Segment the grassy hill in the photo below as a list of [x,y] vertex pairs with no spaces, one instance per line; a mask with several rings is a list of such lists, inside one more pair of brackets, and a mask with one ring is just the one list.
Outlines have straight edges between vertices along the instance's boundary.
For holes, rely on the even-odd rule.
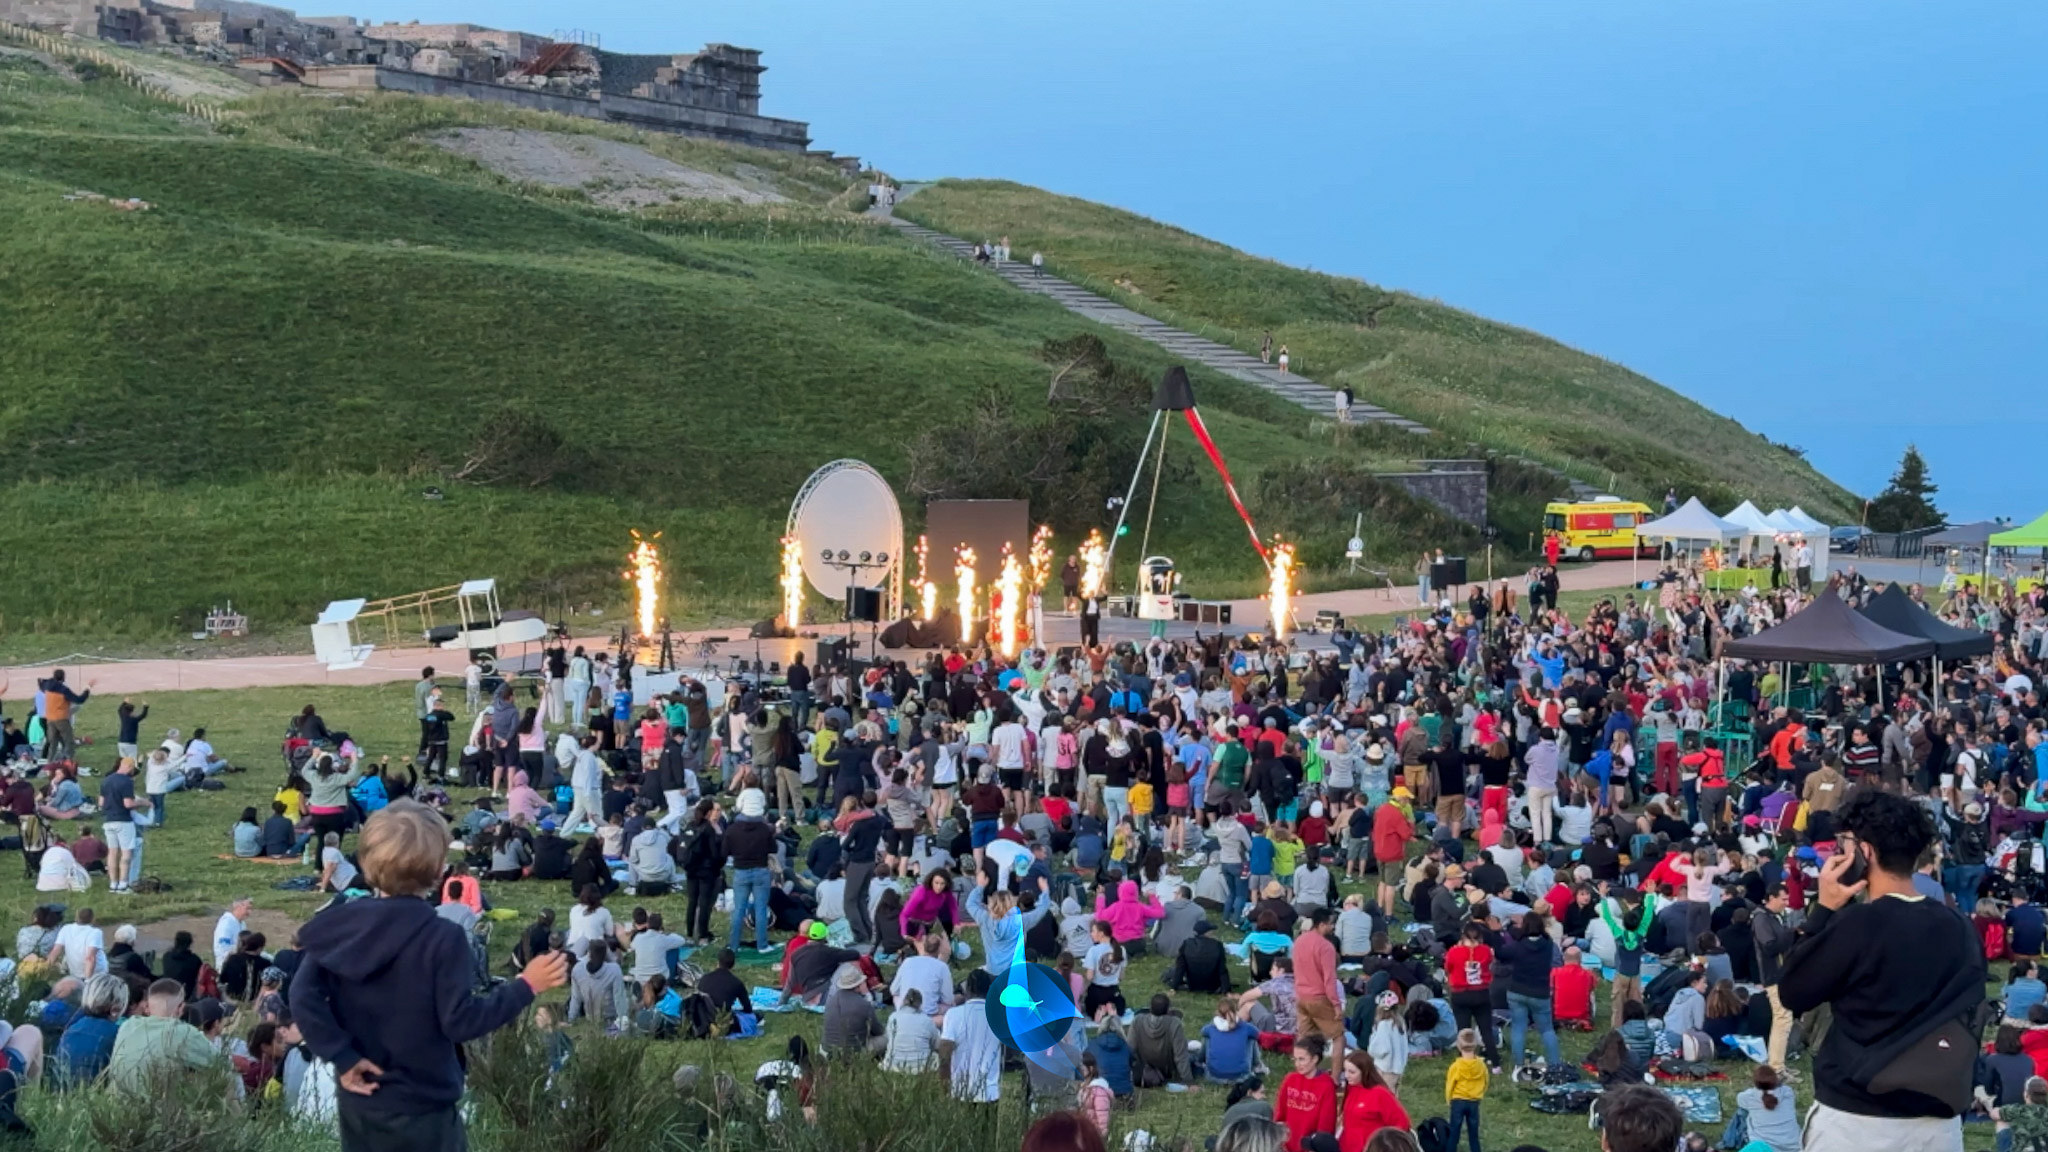
[[[290,637],[330,598],[389,595],[494,574],[528,607],[618,601],[628,529],[663,530],[670,544],[671,606],[679,620],[742,619],[771,610],[778,537],[791,496],[815,466],[844,455],[867,459],[898,485],[914,532],[922,500],[907,487],[920,438],[1002,402],[1021,431],[1046,420],[1047,346],[1091,331],[1085,321],[858,217],[848,177],[815,162],[452,101],[279,92],[238,99],[219,126],[197,121],[93,70],[0,54],[0,218],[11,223],[0,273],[0,441],[8,450],[0,519],[17,527],[14,546],[0,550],[0,642],[14,655],[83,638],[161,639],[194,628],[208,607],[231,599],[263,628]],[[429,134],[463,125],[606,136],[700,170],[745,176],[786,198],[764,206],[678,201],[631,214],[596,208],[586,191],[522,183],[431,144]],[[1329,471],[1348,499],[1374,509],[1374,551],[1402,556],[1425,543],[1470,544],[1471,532],[1370,477],[1396,453],[1313,435],[1304,414],[1240,384],[1197,374],[1219,441],[1253,492],[1266,469]],[[1204,594],[1250,593],[1259,573],[1218,485],[1186,449],[1154,531]],[[1099,331],[1119,373],[1155,379],[1168,361],[1150,346]],[[494,484],[452,480],[466,462],[498,454]],[[991,474],[969,495],[1016,495],[1023,478]],[[136,213],[66,195],[81,190],[153,204]],[[1309,557],[1334,568],[1348,515]],[[1142,415],[1104,430],[1135,452]]]
[[1634,372],[1540,336],[1405,293],[1264,260],[1133,213],[1007,182],[946,180],[904,202],[898,213],[939,230],[974,239],[1007,235],[1017,253],[1043,251],[1049,268],[1136,309],[1255,353],[1264,331],[1289,348],[1295,365],[1326,386],[1349,383],[1358,397],[1424,423],[1456,444],[1470,443],[1543,461],[1587,482],[1655,503],[1669,485],[1723,510],[1748,497],[1765,506],[1800,504],[1824,520],[1848,522],[1859,500],[1787,450]]

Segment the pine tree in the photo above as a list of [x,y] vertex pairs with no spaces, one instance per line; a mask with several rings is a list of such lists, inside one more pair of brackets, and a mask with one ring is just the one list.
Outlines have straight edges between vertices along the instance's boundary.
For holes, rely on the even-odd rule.
[[1915,445],[1909,444],[1887,488],[1869,504],[1867,522],[1871,529],[1882,532],[1901,532],[1941,525],[1946,521],[1931,499],[1939,488],[1928,478],[1926,464]]

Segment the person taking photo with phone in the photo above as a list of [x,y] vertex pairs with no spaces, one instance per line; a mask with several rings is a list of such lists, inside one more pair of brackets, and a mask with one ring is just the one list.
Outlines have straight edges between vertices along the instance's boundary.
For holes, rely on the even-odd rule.
[[1798,1014],[1831,1005],[1832,1021],[1814,1059],[1816,1106],[1808,1119],[1805,1152],[1962,1152],[1961,1114],[1970,1104],[1974,1057],[1980,1047],[1986,961],[1970,924],[1960,913],[1915,891],[1914,866],[1937,835],[1929,813],[1902,795],[1860,788],[1837,810],[1837,851],[1821,869],[1819,894],[1788,957],[1776,991],[1785,1010]]

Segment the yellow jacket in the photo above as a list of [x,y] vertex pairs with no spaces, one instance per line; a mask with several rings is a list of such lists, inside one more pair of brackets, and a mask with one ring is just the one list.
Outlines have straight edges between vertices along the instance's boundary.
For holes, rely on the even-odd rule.
[[1481,1100],[1485,1095],[1490,1081],[1487,1065],[1478,1056],[1461,1056],[1453,1061],[1447,1069],[1445,1081],[1446,1100]]

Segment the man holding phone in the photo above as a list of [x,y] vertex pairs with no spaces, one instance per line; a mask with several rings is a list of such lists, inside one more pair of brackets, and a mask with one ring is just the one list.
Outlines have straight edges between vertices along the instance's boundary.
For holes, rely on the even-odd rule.
[[1834,1021],[1814,1058],[1816,1106],[1808,1122],[1805,1152],[1962,1152],[1960,1112],[1970,1103],[1973,1060],[1981,1038],[1975,1023],[1984,998],[1985,960],[1969,921],[1942,902],[1925,898],[1913,885],[1914,866],[1936,837],[1932,817],[1902,795],[1860,788],[1837,811],[1837,853],[1822,867],[1818,900],[1802,926],[1777,988],[1779,1003],[1796,1014],[1831,1005]]

